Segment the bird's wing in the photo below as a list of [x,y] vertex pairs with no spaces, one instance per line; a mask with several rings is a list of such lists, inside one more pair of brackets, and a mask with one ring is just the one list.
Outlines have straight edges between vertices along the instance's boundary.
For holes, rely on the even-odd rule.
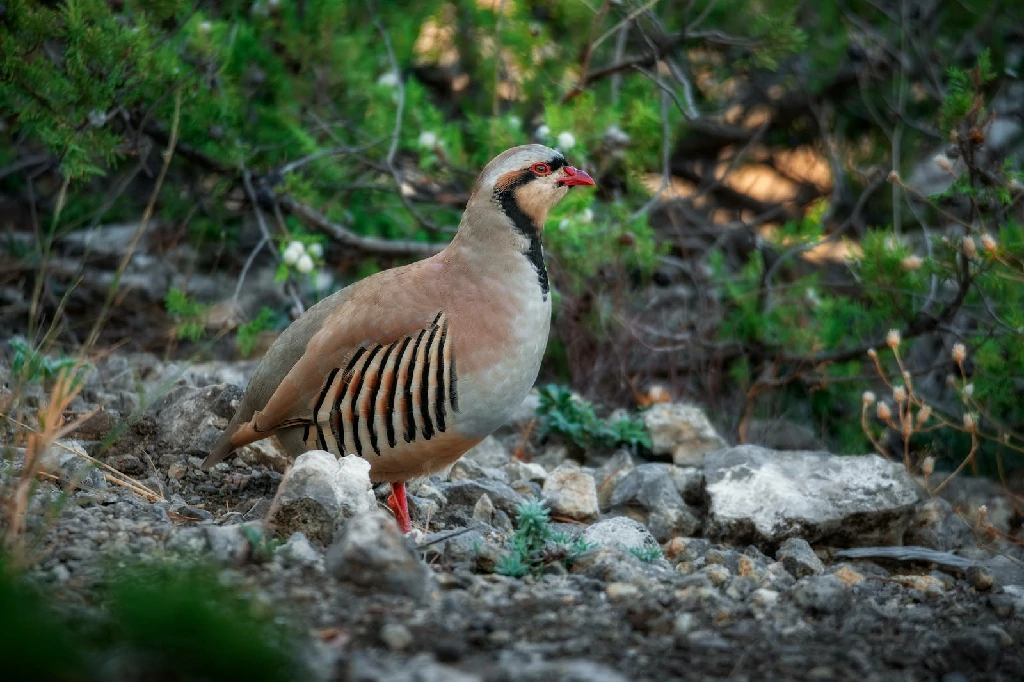
[[446,302],[440,285],[440,261],[436,257],[410,265],[381,272],[336,293],[313,306],[288,327],[274,342],[252,377],[235,416],[204,462],[205,469],[221,461],[236,448],[272,435],[276,430],[313,420],[316,401],[334,369],[343,369],[361,347],[376,344],[390,344],[429,328]]

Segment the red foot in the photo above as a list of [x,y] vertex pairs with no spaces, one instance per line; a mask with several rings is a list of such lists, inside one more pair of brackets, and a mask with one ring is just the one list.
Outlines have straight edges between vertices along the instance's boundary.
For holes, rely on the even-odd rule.
[[400,529],[404,533],[409,533],[412,529],[408,508],[404,482],[391,482],[392,495],[387,500],[388,505],[394,513]]

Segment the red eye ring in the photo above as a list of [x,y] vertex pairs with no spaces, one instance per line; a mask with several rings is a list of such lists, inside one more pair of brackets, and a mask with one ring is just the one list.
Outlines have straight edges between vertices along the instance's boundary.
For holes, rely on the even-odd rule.
[[545,163],[536,163],[531,166],[530,169],[533,173],[539,176],[544,176],[548,175],[552,172],[550,166]]

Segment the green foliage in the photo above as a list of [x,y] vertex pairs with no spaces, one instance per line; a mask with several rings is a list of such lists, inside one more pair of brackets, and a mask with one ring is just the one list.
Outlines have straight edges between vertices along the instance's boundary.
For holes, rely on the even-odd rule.
[[250,680],[260,682],[310,679],[295,653],[295,634],[275,623],[273,617],[233,590],[222,586],[212,570],[180,564],[136,565],[110,572],[100,596],[106,607],[85,621],[55,610],[45,598],[0,562],[0,603],[5,617],[0,620],[0,651],[12,679],[96,681],[110,679]]
[[58,616],[49,609],[39,594],[25,585],[12,571],[5,561],[0,560],[0,610],[4,614],[0,621],[0,654],[7,667],[6,675],[12,679],[67,680],[71,681],[97,679],[86,674],[88,660],[80,639]]
[[613,421],[597,417],[593,404],[580,398],[567,388],[555,385],[549,385],[539,389],[540,401],[537,412],[543,419],[541,436],[555,432],[581,448],[612,448],[622,445],[635,449],[642,447],[651,449],[651,440],[641,419],[622,418]]
[[661,548],[656,546],[651,546],[647,547],[638,547],[630,548],[629,552],[643,562],[648,563],[660,559],[663,555]]
[[237,346],[242,357],[248,357],[254,349],[258,339],[259,334],[272,328],[275,321],[275,314],[270,308],[263,306],[257,316],[248,322],[239,326],[237,330],[236,341]]
[[78,359],[62,356],[54,358],[34,348],[23,339],[15,338],[8,341],[13,351],[12,368],[14,375],[18,377],[21,383],[43,382],[55,379],[61,372],[73,372],[72,386],[83,382],[92,368],[86,365],[79,365]]
[[496,568],[497,573],[511,577],[523,577],[529,574],[538,574],[543,570],[544,566],[557,561],[568,567],[574,563],[580,555],[590,549],[590,545],[579,538],[571,541],[563,534],[554,534],[550,527],[549,511],[543,502],[528,501],[517,505],[517,529],[512,541],[512,551],[499,559]]
[[754,48],[751,63],[756,67],[774,71],[778,69],[780,61],[791,54],[803,52],[809,44],[807,34],[796,26],[793,14],[775,15],[764,13],[757,13],[753,22],[753,35],[759,39],[758,45]]
[[209,309],[207,305],[200,304],[186,293],[176,288],[171,288],[165,298],[165,307],[176,323],[176,334],[178,339],[186,339],[196,343],[205,333],[205,325],[204,316]]
[[981,87],[995,78],[995,73],[992,66],[990,50],[986,49],[979,55],[975,67],[969,71],[954,66],[949,68],[947,74],[948,79],[947,94],[942,103],[940,120],[943,128],[947,132],[952,129],[973,110],[979,115],[983,114],[983,96],[980,91]]

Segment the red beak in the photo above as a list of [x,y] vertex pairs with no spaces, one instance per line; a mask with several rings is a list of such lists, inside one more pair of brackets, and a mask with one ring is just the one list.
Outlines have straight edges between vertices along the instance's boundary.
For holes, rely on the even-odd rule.
[[563,169],[566,175],[556,181],[556,184],[567,187],[572,186],[596,186],[595,181],[584,171],[567,165]]

